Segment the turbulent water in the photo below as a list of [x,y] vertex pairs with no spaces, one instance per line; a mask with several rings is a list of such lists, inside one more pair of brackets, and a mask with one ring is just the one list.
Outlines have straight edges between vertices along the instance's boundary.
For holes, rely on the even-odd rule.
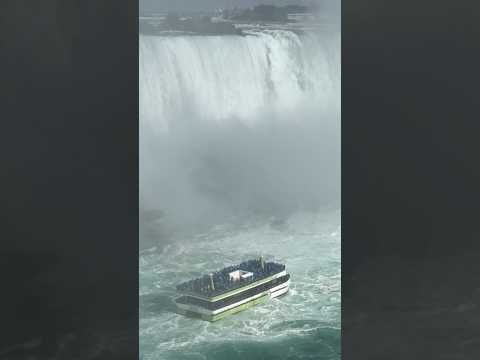
[[[140,351],[143,359],[340,359],[340,347],[340,47],[339,34],[334,31],[296,33],[287,29],[252,29],[247,36],[141,36],[139,53],[140,85],[140,195],[141,202],[140,257]],[[188,319],[173,313],[174,287],[180,282],[261,254],[285,262],[292,279],[290,294],[214,323]]]

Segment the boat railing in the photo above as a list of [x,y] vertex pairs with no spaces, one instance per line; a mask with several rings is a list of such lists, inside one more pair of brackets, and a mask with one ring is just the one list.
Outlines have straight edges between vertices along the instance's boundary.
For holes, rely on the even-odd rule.
[[[252,283],[282,271],[286,269],[284,264],[272,262],[266,262],[262,264],[261,260],[248,260],[238,265],[230,266],[223,269],[201,277],[183,283],[177,286],[177,290],[185,292],[198,293],[202,295],[212,296],[244,286],[249,283]],[[231,280],[229,275],[230,273],[239,269],[247,271],[253,274],[251,277],[245,279]]]

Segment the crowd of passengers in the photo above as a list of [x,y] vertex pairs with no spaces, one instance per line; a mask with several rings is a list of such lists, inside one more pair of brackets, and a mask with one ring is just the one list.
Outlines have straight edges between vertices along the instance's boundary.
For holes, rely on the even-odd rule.
[[[210,276],[208,275],[183,283],[177,286],[177,290],[182,291],[187,291],[198,292],[207,294],[220,293],[226,290],[234,289],[243,285],[249,282],[253,282],[263,277],[285,270],[285,265],[273,262],[264,262],[264,266],[263,269],[261,260],[254,259],[256,260],[249,260],[237,265],[227,267],[219,271],[212,273],[213,277],[214,289],[211,288],[211,283]],[[253,273],[253,276],[245,279],[235,280],[231,280],[229,275],[230,273],[239,269]]]

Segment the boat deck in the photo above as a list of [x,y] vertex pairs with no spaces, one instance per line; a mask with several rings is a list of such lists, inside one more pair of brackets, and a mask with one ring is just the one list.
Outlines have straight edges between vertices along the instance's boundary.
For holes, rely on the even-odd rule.
[[[237,265],[226,267],[225,268],[207,275],[185,282],[177,286],[177,291],[184,294],[212,300],[228,293],[234,294],[236,290],[248,288],[265,280],[269,279],[285,270],[285,265],[273,262],[261,262],[263,260],[255,259],[243,262]],[[253,274],[247,278],[243,278],[233,281],[230,274],[238,270],[242,270]],[[213,279],[213,289],[211,285]]]

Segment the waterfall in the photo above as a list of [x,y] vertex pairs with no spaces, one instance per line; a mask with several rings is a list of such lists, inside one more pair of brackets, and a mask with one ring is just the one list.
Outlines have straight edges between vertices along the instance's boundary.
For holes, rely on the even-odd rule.
[[299,210],[314,210],[326,204],[339,203],[340,195],[340,34],[301,33],[285,30],[263,30],[244,36],[140,36],[139,50],[140,132],[140,190],[141,208],[160,209],[178,226],[205,223],[219,223],[229,217],[241,217],[250,214],[263,214],[267,216],[284,216]]

